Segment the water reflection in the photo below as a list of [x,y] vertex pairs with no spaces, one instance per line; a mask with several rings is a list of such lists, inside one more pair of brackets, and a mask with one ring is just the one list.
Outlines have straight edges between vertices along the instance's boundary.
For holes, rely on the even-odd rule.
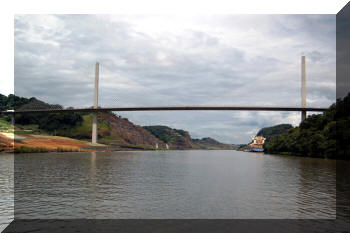
[[16,156],[16,193],[15,200],[16,204],[15,215],[19,218],[119,218],[246,218],[270,219],[283,218],[335,218],[335,161],[266,155],[233,151],[145,151],[129,152],[93,153],[60,153],[21,155]]
[[0,232],[13,220],[14,210],[14,203],[13,180],[13,154],[0,154]]
[[[336,172],[336,161],[332,160],[328,161],[324,164],[324,160],[318,159],[302,158],[298,158],[299,170],[296,174],[299,174],[299,192],[297,196],[298,212],[298,216],[304,216],[308,213],[311,213],[313,217],[318,219],[322,218],[335,219],[336,217],[336,181],[334,175]],[[324,182],[328,185],[323,185]]]

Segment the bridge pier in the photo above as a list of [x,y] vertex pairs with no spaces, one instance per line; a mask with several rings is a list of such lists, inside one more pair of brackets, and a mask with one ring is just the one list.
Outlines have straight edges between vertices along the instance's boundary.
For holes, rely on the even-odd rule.
[[306,118],[306,112],[307,111],[303,110],[301,112],[301,122],[303,122]]
[[[301,61],[301,95],[301,102],[302,108],[306,108],[306,77],[305,56],[302,56]],[[306,118],[306,110],[302,110],[304,111],[301,111],[301,122],[305,120]]]
[[[100,63],[96,62],[95,69],[95,78],[94,95],[94,109],[97,109],[98,107],[98,91],[99,73],[99,64]],[[95,144],[97,143],[98,132],[97,131],[97,112],[93,112],[92,127],[92,143]]]
[[14,114],[11,114],[11,125],[14,126],[15,124],[15,118]]

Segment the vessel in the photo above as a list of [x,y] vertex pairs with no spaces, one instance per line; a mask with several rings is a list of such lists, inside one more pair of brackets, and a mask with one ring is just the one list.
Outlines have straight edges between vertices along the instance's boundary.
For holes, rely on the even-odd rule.
[[264,150],[263,145],[266,139],[267,138],[265,138],[261,136],[257,136],[252,138],[253,142],[249,144],[248,145],[248,150],[251,152],[263,152]]

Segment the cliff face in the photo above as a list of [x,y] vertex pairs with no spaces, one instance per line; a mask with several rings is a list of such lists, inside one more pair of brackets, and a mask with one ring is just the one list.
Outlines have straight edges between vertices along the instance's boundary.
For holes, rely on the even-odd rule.
[[188,132],[184,132],[184,134],[183,135],[176,133],[174,137],[174,141],[169,144],[170,148],[179,149],[192,149],[193,147],[192,141],[190,136]]
[[99,120],[107,123],[109,130],[109,136],[101,140],[113,145],[147,145],[155,147],[157,143],[160,148],[165,148],[165,143],[160,140],[146,130],[140,126],[135,125],[127,119],[118,117],[113,114],[105,113],[101,113],[103,114],[99,114]]

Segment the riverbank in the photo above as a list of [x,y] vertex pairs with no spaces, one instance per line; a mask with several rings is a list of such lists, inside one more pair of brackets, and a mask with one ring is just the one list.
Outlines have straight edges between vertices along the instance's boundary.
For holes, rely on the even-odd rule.
[[20,135],[12,133],[0,133],[0,151],[3,152],[28,153],[45,152],[82,152],[105,151],[109,151],[104,144],[93,145],[89,142],[74,139],[66,137],[55,136],[45,135]]
[[166,150],[162,148],[156,148],[149,145],[120,145],[98,144],[93,144],[90,142],[82,140],[79,140],[67,137],[46,135],[24,134],[17,134],[6,132],[0,132],[0,152],[7,153],[33,153],[56,152],[99,152],[122,151],[137,151]]

